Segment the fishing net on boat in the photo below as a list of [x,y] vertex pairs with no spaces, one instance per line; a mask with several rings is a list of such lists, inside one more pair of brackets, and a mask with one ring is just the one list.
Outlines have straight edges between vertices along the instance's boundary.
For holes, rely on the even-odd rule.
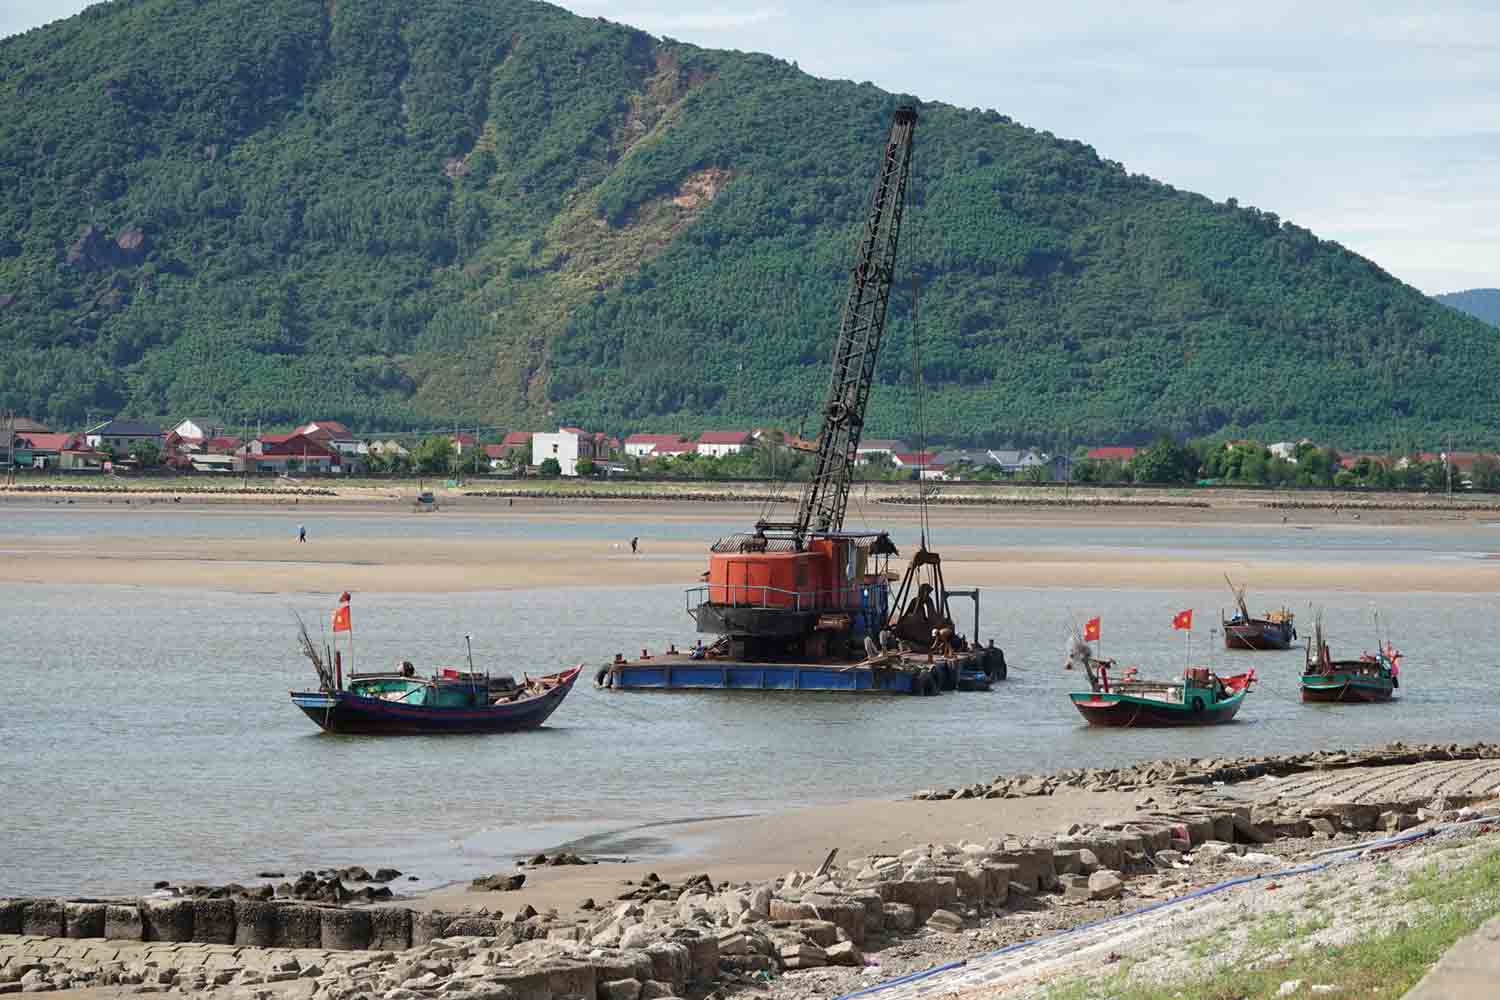
[[305,624],[301,618],[293,612],[297,621],[299,632],[299,641],[303,654],[308,658],[319,678],[321,690],[332,692],[335,688],[335,681],[331,670],[324,660],[319,650],[312,640]]

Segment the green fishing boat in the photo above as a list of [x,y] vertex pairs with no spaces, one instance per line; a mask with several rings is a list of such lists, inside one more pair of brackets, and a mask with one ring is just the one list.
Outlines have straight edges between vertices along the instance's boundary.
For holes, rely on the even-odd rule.
[[1398,687],[1401,654],[1389,642],[1380,642],[1376,655],[1364,654],[1353,660],[1336,660],[1332,658],[1319,621],[1315,625],[1315,637],[1307,646],[1305,671],[1301,679],[1301,701],[1312,703],[1364,703],[1389,701]]
[[1202,726],[1229,722],[1234,718],[1255,678],[1253,670],[1237,675],[1222,677],[1203,666],[1188,667],[1179,679],[1168,681],[1141,680],[1136,678],[1134,667],[1119,671],[1114,660],[1095,658],[1087,645],[1076,641],[1069,657],[1070,664],[1080,664],[1089,679],[1091,691],[1070,693],[1070,698],[1074,706],[1090,725],[1108,727]]

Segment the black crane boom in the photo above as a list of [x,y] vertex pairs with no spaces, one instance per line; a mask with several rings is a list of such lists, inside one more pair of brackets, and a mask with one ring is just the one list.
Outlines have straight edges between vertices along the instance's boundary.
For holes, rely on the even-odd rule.
[[889,298],[895,275],[897,249],[910,174],[914,131],[918,116],[914,107],[904,105],[896,110],[858,244],[832,361],[832,372],[822,418],[813,472],[803,491],[795,524],[762,524],[761,529],[788,530],[800,541],[810,532],[836,532],[842,530],[869,394],[886,321]]

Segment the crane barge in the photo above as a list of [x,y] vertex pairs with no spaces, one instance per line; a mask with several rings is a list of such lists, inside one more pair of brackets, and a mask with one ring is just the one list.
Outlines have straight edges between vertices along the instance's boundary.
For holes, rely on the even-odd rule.
[[[893,595],[889,559],[900,554],[886,531],[847,532],[843,525],[895,274],[898,243],[909,181],[917,111],[910,105],[897,108],[880,161],[858,243],[832,359],[832,371],[813,453],[813,467],[792,521],[759,520],[750,531],[721,538],[712,545],[705,584],[687,591],[687,608],[699,633],[718,637],[711,644],[632,659],[621,656],[595,673],[597,685],[619,689],[839,690],[926,694],[957,687],[984,687],[1006,672],[1003,651],[979,645],[978,590],[949,590],[943,581],[940,556],[926,548],[926,534]],[[973,638],[959,634],[948,605],[952,597],[971,597],[974,607]]]

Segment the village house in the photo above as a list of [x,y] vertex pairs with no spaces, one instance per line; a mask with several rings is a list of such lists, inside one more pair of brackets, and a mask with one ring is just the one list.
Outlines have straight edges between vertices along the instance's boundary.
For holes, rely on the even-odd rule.
[[753,446],[755,439],[754,432],[738,431],[709,431],[701,434],[695,443],[696,452],[701,455],[712,457],[721,457],[742,452]]
[[1095,461],[1123,463],[1128,463],[1137,453],[1139,449],[1131,446],[1102,446],[1089,449],[1085,458]]
[[353,458],[361,454],[361,442],[343,423],[329,420],[320,420],[310,422],[294,431],[322,443],[336,451],[341,455]]
[[87,447],[80,440],[75,442],[75,447],[65,448],[58,455],[58,468],[65,471],[80,472],[100,472],[110,465],[110,459],[107,454]]
[[942,480],[946,478],[945,467],[940,460],[940,455],[930,452],[902,452],[893,454],[892,459],[897,468],[908,470],[915,474],[920,470],[920,478],[924,480]]
[[898,453],[908,453],[912,450],[902,441],[891,439],[868,439],[861,442],[856,451],[856,461],[860,464],[867,464],[873,461],[887,461]]
[[669,456],[684,454],[697,449],[681,434],[665,434],[635,433],[625,438],[623,447],[626,456],[635,458]]
[[17,466],[39,469],[60,468],[62,452],[82,448],[81,436],[70,433],[32,433],[16,433],[13,438],[14,462]]
[[170,429],[169,434],[174,433],[184,442],[191,442],[200,443],[221,434],[224,429],[223,422],[200,417],[182,419]]
[[164,442],[164,433],[159,425],[117,418],[85,431],[85,441],[89,447],[98,450],[110,450],[119,455],[130,454],[142,444],[151,444],[160,449]]
[[341,456],[337,451],[325,444],[301,433],[294,432],[289,434],[259,436],[241,450],[237,471],[245,471],[279,473],[295,472],[324,473],[341,471]]
[[600,432],[589,432],[573,427],[563,427],[554,433],[536,433],[531,436],[532,463],[539,465],[550,458],[557,461],[562,475],[575,476],[579,474],[577,467],[580,461],[601,462],[614,458],[615,440]]

